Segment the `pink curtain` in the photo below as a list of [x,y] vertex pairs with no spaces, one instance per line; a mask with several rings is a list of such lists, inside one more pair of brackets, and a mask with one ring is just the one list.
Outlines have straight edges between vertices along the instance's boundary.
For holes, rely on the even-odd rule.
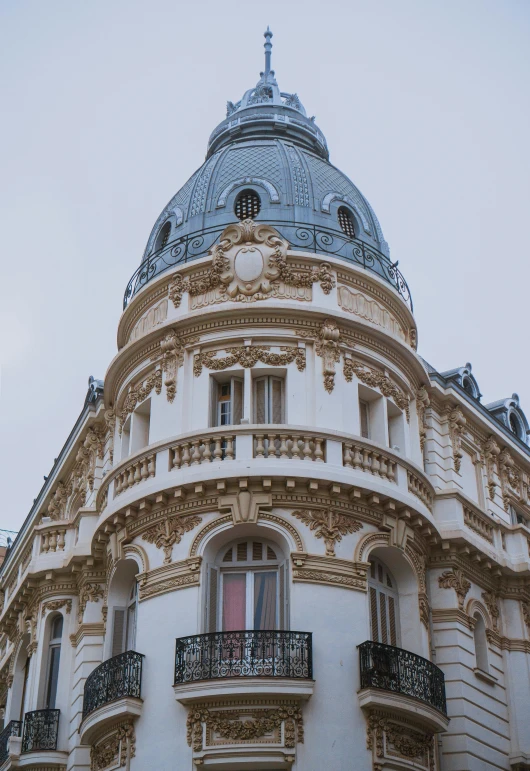
[[223,577],[223,631],[233,631],[244,630],[246,627],[246,575],[225,573]]
[[254,630],[272,630],[276,628],[276,572],[261,572],[255,574],[254,595]]

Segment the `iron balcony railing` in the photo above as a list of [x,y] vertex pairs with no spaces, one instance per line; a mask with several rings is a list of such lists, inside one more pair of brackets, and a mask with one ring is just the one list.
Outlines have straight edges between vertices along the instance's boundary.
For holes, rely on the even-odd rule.
[[21,753],[41,751],[52,751],[57,749],[60,709],[43,709],[26,713],[24,717],[24,724]]
[[87,678],[85,683],[83,705],[83,719],[89,714],[100,707],[117,699],[128,697],[141,698],[142,662],[144,655],[133,651],[128,651],[111,658],[99,665]]
[[361,689],[368,688],[374,688],[386,690],[414,697],[435,708],[445,715],[447,714],[444,676],[442,671],[429,660],[405,650],[385,644],[368,641],[358,646],[360,653],[360,663]]
[[304,632],[266,630],[262,631],[241,631],[219,632],[176,639],[175,684],[223,678],[244,677],[272,677],[301,679],[305,678],[312,679],[312,634]]
[[[342,231],[307,224],[267,219],[266,223],[274,227],[289,243],[291,249],[305,251],[342,258],[378,275],[395,288],[412,311],[413,307],[411,295],[406,280],[396,266],[388,257],[359,239],[346,236]],[[177,238],[146,258],[132,276],[125,290],[123,308],[150,281],[171,268],[205,256],[218,240],[226,225],[203,229]]]
[[0,734],[0,766],[8,759],[8,741],[13,736],[20,737],[22,728],[22,722],[13,720],[6,725]]

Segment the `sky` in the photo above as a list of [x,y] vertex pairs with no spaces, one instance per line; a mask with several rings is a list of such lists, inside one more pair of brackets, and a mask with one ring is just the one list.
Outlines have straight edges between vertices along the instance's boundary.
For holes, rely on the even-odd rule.
[[328,139],[331,161],[349,176],[373,205],[391,250],[411,289],[419,332],[419,353],[441,372],[471,362],[485,403],[517,393],[530,418],[530,359],[527,351],[529,255],[527,231],[530,207],[530,0],[270,0],[266,2],[155,0],[0,0],[0,528],[19,528],[81,410],[90,374],[102,379],[116,350],[116,333],[125,286],[140,261],[150,230],[165,204],[203,162],[209,133],[224,118],[226,100],[236,101],[257,82],[263,63],[263,32],[269,24],[274,33],[273,64],[281,90],[297,93]]

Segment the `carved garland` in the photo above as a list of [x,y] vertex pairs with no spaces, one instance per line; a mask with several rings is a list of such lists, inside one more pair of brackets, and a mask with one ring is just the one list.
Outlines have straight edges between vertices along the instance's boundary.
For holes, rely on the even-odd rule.
[[299,511],[295,510],[291,514],[306,524],[314,532],[317,539],[323,539],[325,544],[327,556],[336,556],[335,551],[335,545],[342,540],[343,535],[355,533],[362,528],[362,523],[347,516],[336,512],[331,509],[321,510],[308,510]]
[[416,393],[416,405],[419,425],[420,447],[423,452],[426,439],[426,432],[427,426],[425,416],[426,410],[430,405],[430,399],[426,388],[422,384]]
[[59,600],[54,600],[45,602],[42,607],[42,615],[48,611],[52,612],[58,610],[64,606],[66,614],[70,614],[72,607],[72,599],[61,599]]
[[122,405],[119,415],[119,433],[121,435],[124,424],[129,414],[131,414],[139,403],[146,399],[154,389],[156,394],[160,394],[162,389],[162,369],[157,369],[152,373],[141,383],[130,387]]
[[375,754],[378,760],[383,759],[385,755],[385,745],[388,753],[389,745],[393,745],[392,748],[395,753],[410,762],[419,763],[425,766],[425,762],[427,759],[429,771],[435,771],[434,735],[430,733],[422,733],[404,727],[376,714],[370,714],[367,721],[367,749],[374,750],[374,738],[375,740]]
[[237,712],[214,712],[203,706],[199,705],[190,709],[187,720],[187,738],[188,744],[196,752],[200,752],[203,748],[203,724],[229,743],[254,741],[278,728],[284,723],[284,743],[286,748],[294,748],[296,743],[303,743],[304,739],[303,718],[301,708],[293,706],[274,709],[260,709],[252,710],[254,719],[248,720],[239,720]]
[[104,590],[99,584],[93,583],[86,583],[81,589],[79,595],[79,599],[78,622],[81,623],[82,621],[85,609],[88,602],[96,602],[104,596]]
[[490,435],[486,441],[482,444],[482,455],[486,470],[487,486],[490,500],[494,500],[497,485],[495,479],[494,472],[496,463],[500,454],[500,448],[495,440],[494,436]]
[[482,597],[485,603],[491,618],[492,622],[493,629],[496,633],[498,630],[498,625],[500,613],[499,608],[498,602],[498,598],[494,592],[483,592]]
[[304,371],[306,364],[305,349],[296,347],[281,347],[282,354],[270,353],[270,347],[266,346],[251,345],[235,347],[226,349],[227,357],[216,358],[217,352],[202,352],[195,355],[193,368],[195,377],[201,376],[203,366],[214,371],[220,371],[239,363],[244,368],[252,368],[256,363],[261,362],[273,366],[284,366],[294,361],[299,371]]
[[455,471],[459,474],[461,466],[461,460],[463,456],[461,448],[461,437],[467,422],[460,408],[448,406],[447,409],[447,418],[449,426],[449,432],[452,444]]
[[201,524],[201,516],[189,516],[187,517],[172,517],[158,522],[142,534],[142,538],[149,543],[154,543],[158,549],[163,549],[165,557],[163,563],[167,564],[171,563],[172,555],[172,549],[174,544],[179,544],[184,534],[192,530],[197,526]]

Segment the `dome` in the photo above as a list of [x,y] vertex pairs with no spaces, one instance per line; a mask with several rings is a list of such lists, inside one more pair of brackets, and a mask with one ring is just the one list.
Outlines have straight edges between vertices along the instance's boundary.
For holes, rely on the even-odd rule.
[[236,203],[243,190],[254,201],[252,218],[273,225],[294,248],[329,254],[359,263],[380,274],[410,300],[406,283],[389,259],[389,250],[376,215],[367,200],[349,178],[329,162],[326,140],[313,118],[309,118],[298,96],[280,91],[270,64],[272,32],[265,32],[265,69],[255,87],[248,90],[237,103],[228,102],[227,116],[212,133],[208,145],[206,160],[170,201],[159,216],[148,239],[141,266],[131,280],[125,294],[125,302],[153,277],[181,262],[204,256],[228,224],[237,220]]

